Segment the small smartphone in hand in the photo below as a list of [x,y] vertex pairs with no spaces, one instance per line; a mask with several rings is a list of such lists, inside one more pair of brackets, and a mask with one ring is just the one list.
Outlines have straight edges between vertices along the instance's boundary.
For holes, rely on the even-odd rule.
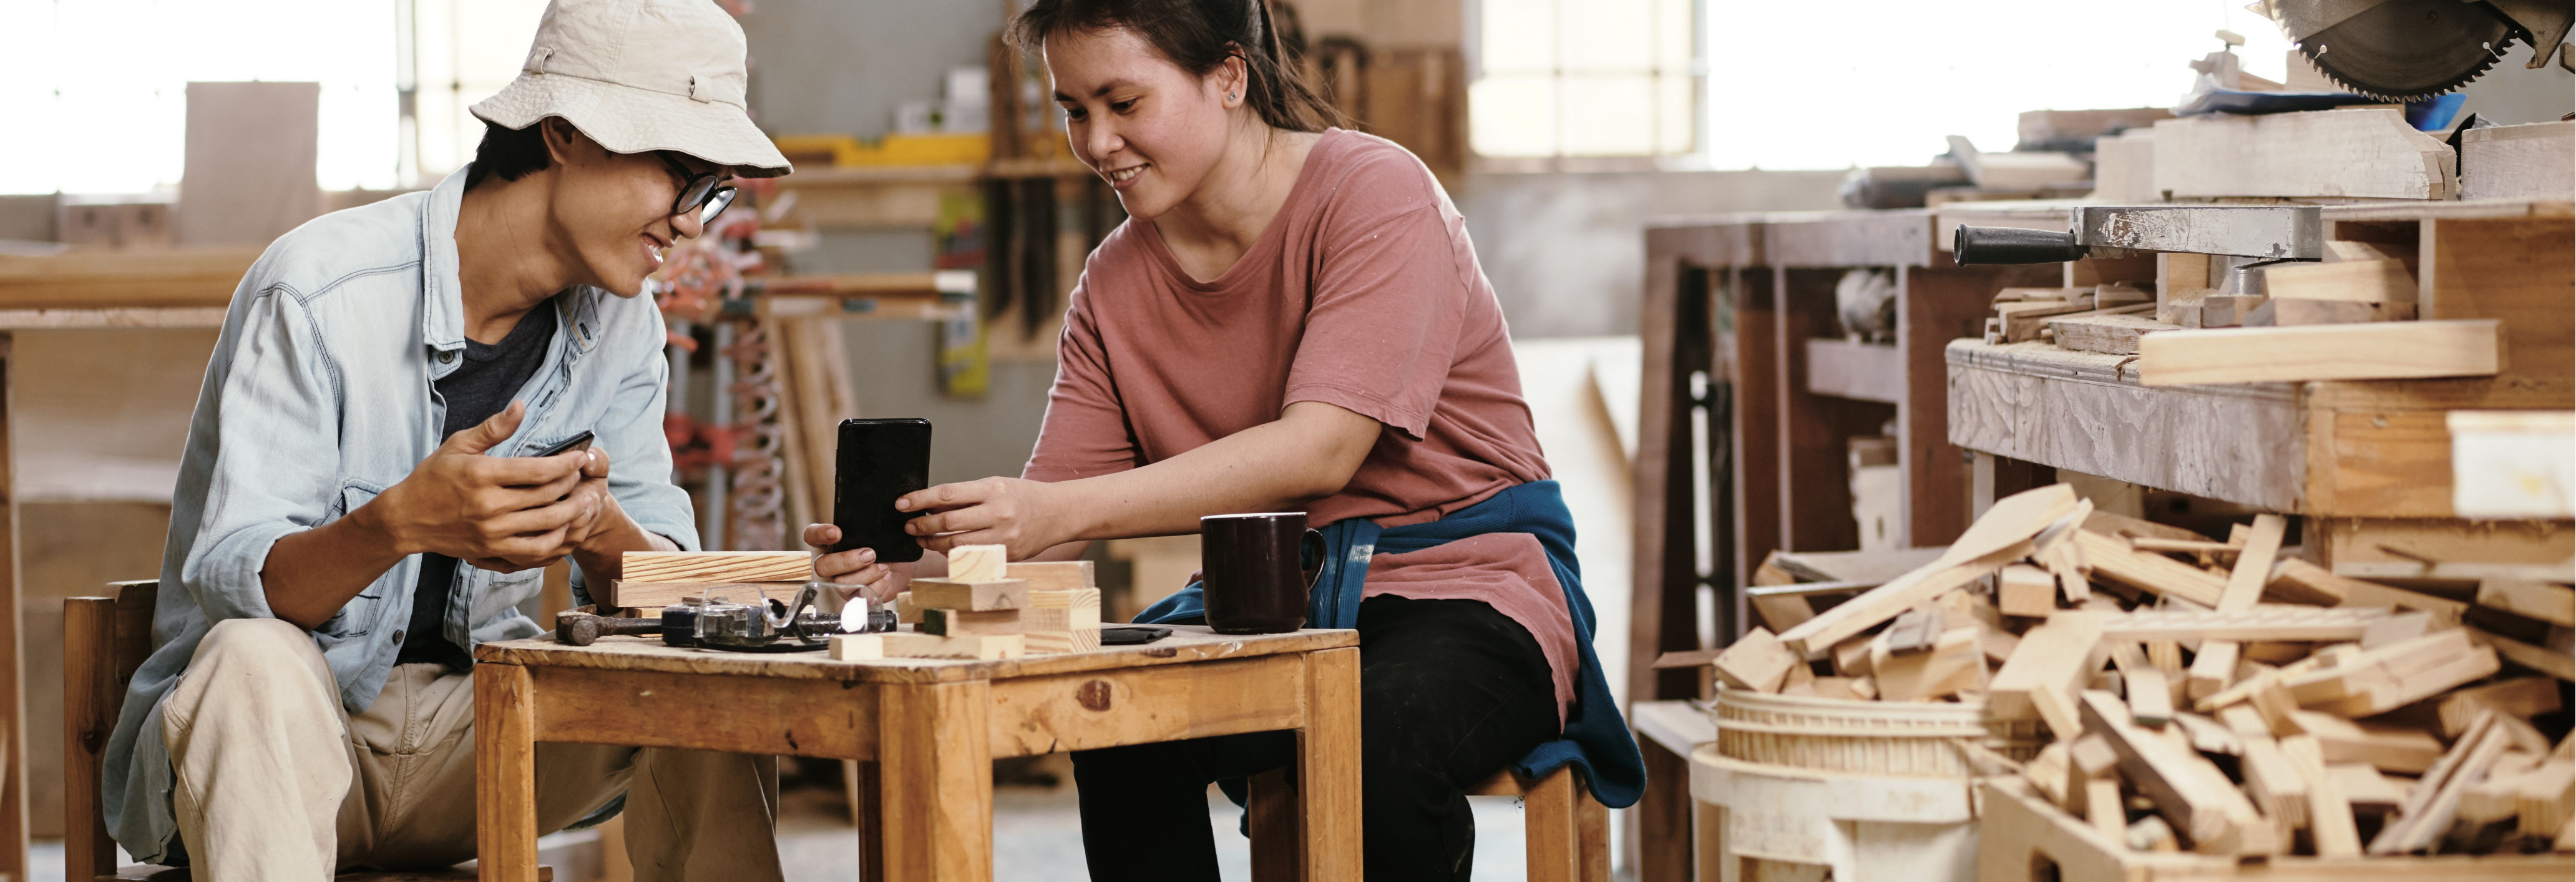
[[558,455],[576,450],[588,449],[596,434],[591,430],[584,430],[531,456],[540,458]]
[[830,549],[833,553],[867,547],[875,551],[879,563],[918,562],[924,554],[916,539],[904,530],[907,522],[925,513],[899,511],[894,504],[903,495],[926,488],[932,426],[926,418],[850,419],[838,425],[833,523],[841,529],[842,539]]

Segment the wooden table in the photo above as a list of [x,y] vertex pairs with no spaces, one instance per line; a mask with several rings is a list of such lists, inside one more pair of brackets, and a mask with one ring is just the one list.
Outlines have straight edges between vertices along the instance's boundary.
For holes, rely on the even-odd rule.
[[488,882],[536,882],[535,741],[560,741],[855,759],[877,783],[872,806],[859,806],[862,880],[987,880],[992,876],[992,759],[1260,731],[1298,730],[1295,783],[1279,772],[1255,778],[1251,814],[1256,879],[1346,880],[1361,877],[1358,640],[1355,630],[1308,630],[1276,635],[1229,636],[1186,625],[1154,644],[994,661],[885,660],[841,662],[816,653],[762,655],[673,648],[649,638],[609,638],[583,648],[542,639],[487,643],[475,650],[480,877]]

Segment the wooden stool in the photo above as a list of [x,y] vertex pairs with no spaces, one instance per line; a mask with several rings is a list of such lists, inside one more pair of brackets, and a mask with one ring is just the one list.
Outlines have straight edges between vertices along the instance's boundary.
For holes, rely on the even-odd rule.
[[[116,596],[66,598],[64,646],[65,854],[66,879],[112,882],[183,882],[189,878],[189,869],[140,864],[117,867],[117,850],[104,825],[100,783],[105,749],[116,723],[128,684],[151,651],[150,630],[157,599],[157,580],[110,583]],[[467,866],[430,871],[349,873],[336,876],[336,882],[446,882],[476,879],[476,869]],[[552,868],[539,867],[539,880],[552,880]]]
[[1591,796],[1570,765],[1558,769],[1533,784],[1507,769],[1467,793],[1471,796],[1512,796],[1523,800],[1525,827],[1526,878],[1532,882],[1609,882],[1608,810]]

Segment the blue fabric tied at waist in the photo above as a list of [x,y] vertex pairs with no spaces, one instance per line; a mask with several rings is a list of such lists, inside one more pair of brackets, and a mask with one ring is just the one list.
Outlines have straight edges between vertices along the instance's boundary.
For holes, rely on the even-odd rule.
[[[1355,629],[1370,558],[1376,553],[1399,554],[1424,550],[1458,540],[1490,533],[1527,533],[1539,539],[1573,617],[1581,664],[1561,738],[1538,745],[1513,767],[1516,772],[1534,780],[1570,763],[1581,769],[1595,798],[1610,808],[1624,808],[1638,801],[1646,781],[1641,753],[1606,682],[1593,646],[1596,618],[1580,580],[1571,515],[1554,480],[1520,484],[1439,520],[1386,529],[1365,518],[1348,518],[1321,528],[1327,550],[1310,597],[1309,627]],[[1202,584],[1194,583],[1144,610],[1135,621],[1147,624],[1200,623],[1205,615]]]

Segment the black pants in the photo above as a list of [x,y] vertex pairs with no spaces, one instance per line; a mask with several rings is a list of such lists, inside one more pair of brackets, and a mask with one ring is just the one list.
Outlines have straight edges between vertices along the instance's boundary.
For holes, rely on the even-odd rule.
[[[1480,783],[1560,731],[1550,667],[1533,637],[1516,622],[1480,602],[1377,596],[1360,606],[1364,863],[1369,878],[1383,880],[1470,879],[1475,824],[1462,789]],[[1276,731],[1077,752],[1074,756],[1087,860],[1094,881],[1219,879],[1205,795],[1209,783],[1289,766],[1295,758],[1294,733]]]

